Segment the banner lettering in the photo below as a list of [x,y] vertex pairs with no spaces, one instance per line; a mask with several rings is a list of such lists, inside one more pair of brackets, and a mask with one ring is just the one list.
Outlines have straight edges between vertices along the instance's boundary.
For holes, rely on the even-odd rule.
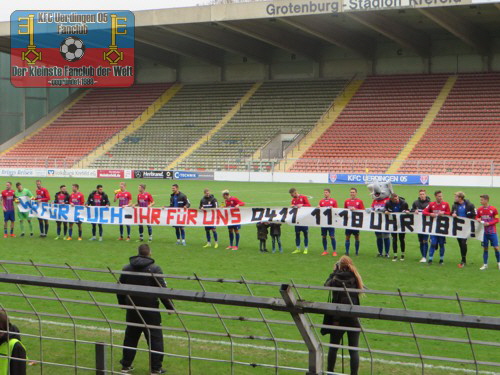
[[296,226],[326,227],[377,232],[404,233],[413,233],[460,238],[475,238],[482,241],[484,233],[484,225],[473,219],[445,216],[439,216],[435,218],[413,213],[392,213],[357,211],[336,208],[292,207],[248,207],[211,209],[203,210],[179,208],[133,207],[97,207],[77,206],[42,203],[25,199],[20,199],[18,207],[21,212],[29,212],[31,217],[67,222],[76,222],[106,224],[134,225],[177,226],[199,227],[206,226],[221,226],[254,224],[260,222],[269,222],[280,223]]

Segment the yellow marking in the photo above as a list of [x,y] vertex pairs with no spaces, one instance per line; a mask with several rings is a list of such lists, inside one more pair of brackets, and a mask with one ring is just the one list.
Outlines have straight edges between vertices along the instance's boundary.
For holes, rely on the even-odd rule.
[[210,140],[215,134],[231,120],[241,108],[254,94],[262,84],[262,82],[256,82],[250,89],[226,114],[219,122],[219,123],[196,142],[182,153],[182,154],[165,168],[167,170],[173,169],[176,166],[185,160],[204,144]]
[[286,157],[278,164],[275,170],[280,171],[288,171],[292,168],[295,161],[288,161],[287,158],[297,159],[301,157],[319,138],[336,120],[359,89],[364,80],[352,80],[341,94],[335,98],[329,109],[324,113],[311,131],[301,139],[295,147],[287,153]]
[[110,139],[87,155],[81,160],[74,164],[71,168],[86,168],[98,158],[102,156],[124,138],[137,130],[141,127],[162,108],[165,104],[169,102],[182,87],[182,84],[176,83],[170,87],[154,102],[140,115],[124,129],[117,133]]
[[408,158],[410,154],[423,137],[434,121],[454,86],[458,77],[454,75],[449,77],[443,86],[439,94],[418,128],[401,151],[392,164],[386,171],[387,174],[395,174]]

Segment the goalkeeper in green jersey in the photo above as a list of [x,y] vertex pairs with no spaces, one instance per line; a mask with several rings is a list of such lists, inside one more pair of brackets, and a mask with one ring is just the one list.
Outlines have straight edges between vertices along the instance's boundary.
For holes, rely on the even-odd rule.
[[[20,224],[21,232],[21,237],[25,237],[24,226],[25,219],[28,223],[30,230],[30,237],[34,237],[33,230],[33,229],[30,217],[28,212],[20,212],[18,209],[18,219]],[[15,193],[16,203],[20,197],[27,197],[31,200],[34,196],[30,190],[26,188],[23,188],[22,184],[19,182],[15,184],[17,189]]]

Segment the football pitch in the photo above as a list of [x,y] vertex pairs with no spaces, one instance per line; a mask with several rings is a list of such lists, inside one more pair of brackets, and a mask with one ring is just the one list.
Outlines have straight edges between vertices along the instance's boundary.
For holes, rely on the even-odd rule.
[[[204,228],[186,228],[187,246],[176,246],[174,228],[154,226],[153,257],[167,274],[213,278],[240,279],[314,285],[322,285],[339,257],[319,256],[323,252],[319,227],[310,229],[309,254],[290,254],[295,248],[293,227],[282,226],[283,254],[260,253],[255,225],[242,226],[239,251],[224,250],[229,245],[227,228],[219,228],[219,249],[203,248],[206,242]],[[406,235],[406,260],[395,262],[385,258],[378,258],[374,233],[362,232],[360,254],[353,258],[368,289],[431,294],[500,300],[500,273],[495,263],[494,252],[490,249],[490,269],[479,271],[482,261],[482,250],[479,240],[469,239],[468,267],[459,270],[460,253],[456,239],[448,238],[444,266],[418,263],[420,256],[416,235]],[[70,302],[64,306],[58,302],[32,299],[31,303],[37,311],[54,315],[42,317],[41,323],[32,315],[12,313],[12,320],[25,333],[36,335],[42,329],[44,336],[68,338],[67,342],[44,339],[43,361],[93,367],[94,349],[90,342],[102,341],[122,345],[124,325],[96,323],[76,318],[74,327],[69,319],[61,319],[57,314],[68,315],[66,309],[75,317],[104,316],[95,306]],[[48,238],[38,237],[38,223],[34,221],[35,238],[24,237],[2,239],[0,259],[7,260],[95,268],[119,270],[137,250],[138,228],[132,227],[132,242],[117,241],[119,234],[118,227],[113,225],[104,226],[104,242],[90,242],[91,225],[83,225],[83,241],[54,241],[56,224],[51,221]],[[295,186],[301,194],[309,196],[314,207],[322,197],[324,188],[329,186],[340,207],[349,195],[349,185],[151,180],[126,180],[128,190],[136,197],[138,184],[145,182],[158,207],[168,204],[172,183],[178,183],[191,202],[191,207],[197,208],[205,187],[209,188],[221,204],[221,190],[226,189],[249,206],[287,206],[291,203],[288,188]],[[190,329],[224,333],[226,328],[239,335],[270,336],[266,325],[233,320],[224,328],[218,320],[184,315],[182,323],[177,316],[164,314],[162,322],[175,330],[166,332],[165,349],[170,355],[163,361],[170,374],[188,374],[188,360],[177,355],[200,356],[230,360],[231,341],[226,337],[193,334],[191,348],[182,329],[184,323]],[[257,340],[233,339],[233,360],[284,365],[307,368],[306,346],[290,343],[279,343],[276,355],[274,343]],[[419,360],[376,354],[373,366],[374,374],[417,374],[422,373]],[[433,341],[421,339],[418,347],[424,355],[469,359],[474,358],[469,344]],[[121,180],[73,179],[45,178],[43,184],[53,197],[60,185],[78,183],[85,197],[101,182],[111,199]],[[414,338],[373,334],[366,335],[371,349],[418,353]],[[454,192],[461,190],[478,207],[480,194],[490,194],[490,204],[499,207],[500,194],[493,188],[458,188],[442,187],[444,199],[452,205]],[[461,314],[457,301],[448,301],[405,298],[407,308]],[[466,329],[414,324],[416,334],[452,337],[467,340]],[[192,374],[231,374],[231,364],[191,360]],[[426,368],[426,374],[466,373],[475,369],[474,365],[425,361],[434,367]],[[362,320],[366,329],[412,333],[408,324],[375,320]],[[360,302],[367,306],[404,308],[399,297],[378,296],[367,294]],[[463,303],[464,314],[471,315],[500,316],[497,304]],[[207,283],[203,284],[208,291],[244,294],[250,294],[243,284]],[[474,346],[474,353],[478,361],[498,361],[500,350],[499,346]],[[2,295],[0,305],[12,309],[32,311],[32,307],[20,298]],[[220,315],[262,317],[257,310],[218,306]],[[176,302],[177,310],[214,314],[213,305]],[[271,325],[274,335],[284,338],[301,339],[294,325]],[[276,369],[235,365],[234,374],[274,374]],[[25,337],[30,359],[41,360],[40,340],[35,337]],[[395,192],[406,199],[410,205],[417,197],[420,187],[395,186]],[[201,290],[200,283],[178,279],[167,279],[170,288]],[[256,296],[280,297],[278,286],[250,286]],[[498,341],[498,332],[469,330],[472,340]],[[301,299],[326,302],[327,296],[324,291],[301,290]],[[147,352],[137,354],[134,374],[147,374]],[[74,291],[57,291],[59,298],[91,300],[87,293]],[[44,365],[43,374],[67,374],[75,372],[68,368]],[[33,287],[22,287],[25,294],[56,296],[51,290]],[[4,179],[0,180],[2,190],[6,181],[20,182],[34,193],[35,179]],[[124,319],[124,312],[114,308],[102,308],[108,318],[119,321]],[[47,276],[75,278],[69,270],[43,270]],[[113,282],[111,275],[82,273],[81,278]],[[10,273],[37,273],[32,267],[6,265]],[[337,253],[344,254],[345,237],[343,231],[336,231]],[[361,375],[370,373],[369,355],[362,352]],[[359,197],[369,206],[371,199],[365,186],[357,185]],[[266,319],[292,320],[283,313],[264,311]],[[95,293],[98,302],[117,303],[114,296]],[[115,348],[112,359],[115,371],[119,370],[120,348]],[[2,292],[20,293],[14,285],[2,285]],[[484,374],[493,374],[499,368],[480,366]],[[40,365],[29,368],[30,375],[43,372]],[[79,340],[87,340],[90,344],[72,343],[76,333]],[[314,323],[322,323],[322,316],[311,316]],[[428,195],[432,197],[437,187],[427,187]],[[279,374],[298,373],[294,371],[280,369]],[[21,233],[16,221],[16,234]],[[77,373],[92,373],[80,369]],[[367,347],[362,337],[360,344]]]

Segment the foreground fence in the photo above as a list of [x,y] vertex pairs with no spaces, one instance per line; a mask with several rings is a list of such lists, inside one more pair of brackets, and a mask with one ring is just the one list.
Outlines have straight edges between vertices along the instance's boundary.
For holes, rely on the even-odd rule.
[[[232,279],[171,275],[154,275],[167,279],[169,288],[143,287],[116,283],[123,271],[7,261],[0,261],[0,307],[9,313],[10,320],[22,330],[22,340],[29,351],[30,374],[66,374],[73,373],[120,374],[119,361],[123,347],[124,310],[137,307],[117,305],[115,294],[168,298],[174,301],[175,310],[141,308],[141,310],[158,311],[165,317],[163,327],[132,324],[146,329],[161,328],[166,342],[166,367],[174,374],[286,374],[290,373],[327,374],[325,363],[326,353],[330,347],[340,347],[337,373],[347,373],[344,349],[359,350],[362,361],[361,374],[401,373],[410,374],[440,374],[461,373],[494,374],[500,372],[500,300],[417,294],[394,291],[367,290],[362,306],[333,304],[325,302],[330,291],[339,289],[297,284],[290,280],[283,283]],[[331,344],[318,333],[325,313],[362,318],[361,328],[334,326],[343,330],[361,332],[360,348]],[[141,345],[136,363],[136,374],[146,374],[151,351]]]

